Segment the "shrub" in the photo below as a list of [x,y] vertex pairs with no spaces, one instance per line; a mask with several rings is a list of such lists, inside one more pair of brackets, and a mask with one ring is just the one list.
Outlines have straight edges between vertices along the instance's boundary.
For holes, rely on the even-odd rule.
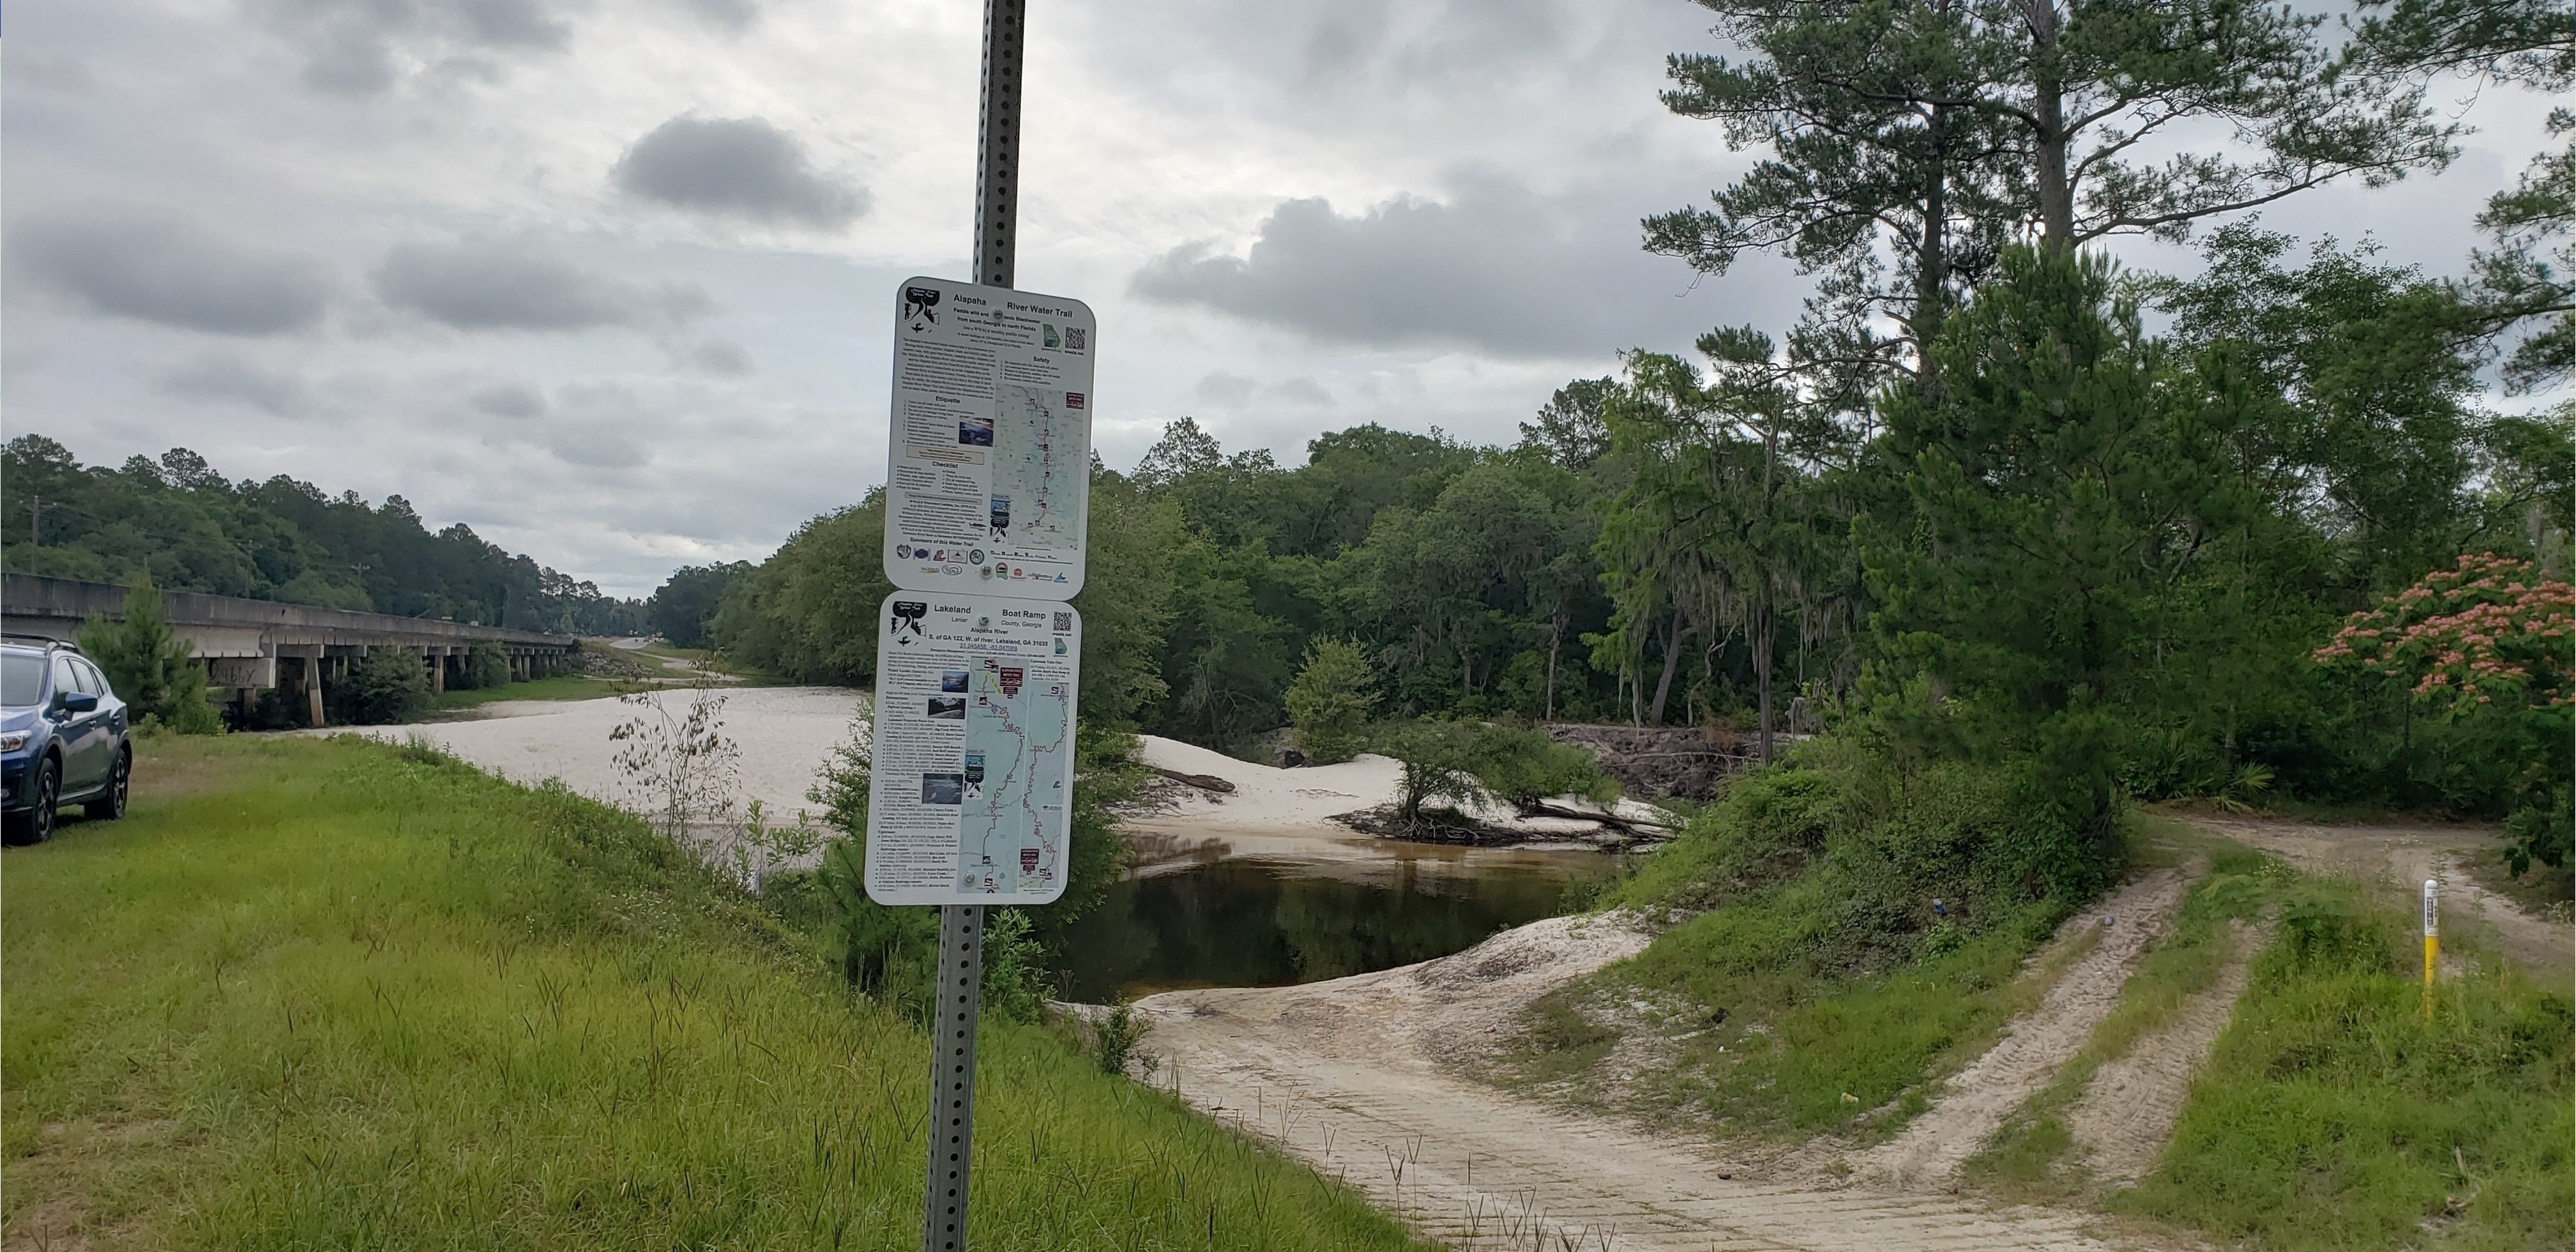
[[1120,1003],[1102,1020],[1094,1024],[1091,1037],[1093,1060],[1105,1074],[1125,1075],[1131,1057],[1147,1060],[1150,1068],[1151,1058],[1139,1052],[1137,1047],[1147,1029],[1135,1019],[1130,1004]]
[[917,997],[926,984],[937,946],[937,910],[918,907],[899,908],[878,904],[867,896],[864,885],[864,851],[856,839],[838,839],[826,846],[819,876],[837,911],[845,980],[861,994],[892,1002]]
[[1486,791],[1526,815],[1536,812],[1544,801],[1558,796],[1578,796],[1607,804],[1619,794],[1616,782],[1600,769],[1591,750],[1558,742],[1535,728],[1489,725],[1473,727],[1469,741],[1474,759],[1473,772]]
[[511,666],[506,651],[496,641],[482,640],[472,644],[465,656],[455,685],[467,689],[490,689],[506,686],[511,680]]
[[1361,646],[1344,639],[1322,638],[1310,646],[1303,666],[1286,691],[1285,703],[1297,746],[1316,765],[1350,760],[1363,745],[1365,726],[1377,697],[1368,689],[1372,674]]
[[1413,721],[1382,724],[1373,730],[1368,740],[1374,749],[1400,762],[1402,770],[1397,808],[1397,819],[1408,824],[1422,821],[1424,806],[1434,799],[1469,805],[1484,795],[1475,773],[1479,758],[1471,724]]
[[434,698],[427,670],[420,655],[398,647],[379,647],[371,649],[355,667],[348,685],[348,707],[353,718],[363,724],[390,724],[414,720],[427,710]]
[[1433,799],[1468,805],[1489,799],[1507,803],[1523,814],[1535,812],[1544,800],[1559,796],[1581,796],[1605,803],[1618,795],[1617,783],[1600,770],[1591,751],[1556,742],[1543,732],[1526,727],[1464,722],[1411,721],[1382,723],[1369,733],[1370,746],[1404,766],[1396,816],[1405,823],[1422,821],[1424,806]]
[[[2517,877],[2535,860],[2555,868],[2567,865],[2571,850],[2569,778],[2576,769],[2570,746],[2576,731],[2576,689],[2567,658],[2570,639],[2576,636],[2576,586],[2543,577],[2531,562],[2488,554],[2462,555],[2455,568],[2428,573],[2412,586],[2349,618],[2333,639],[2313,654],[2324,665],[2357,667],[2413,682],[2412,698],[2440,710],[2451,723],[2483,722],[2497,731],[2499,756],[2523,764],[2507,826],[2506,860]],[[2480,718],[2491,705],[2512,711],[2509,718]]]
[[161,595],[146,574],[138,573],[129,589],[122,620],[113,622],[93,615],[80,632],[80,647],[104,672],[117,696],[126,702],[137,725],[156,725],[187,734],[209,734],[221,731],[220,714],[206,698],[205,672],[194,663],[194,643],[175,634],[168,625]]
[[1620,902],[1638,907],[1736,910],[1775,919],[1741,936],[1752,965],[1799,964],[1843,974],[1886,969],[1918,958],[1933,927],[1945,921],[1964,940],[2034,915],[2049,924],[2083,899],[2046,870],[2067,844],[2063,814],[2038,800],[2037,768],[1941,761],[1899,765],[1855,742],[1830,736],[1799,745],[1784,764],[1739,776],[1665,848],[1653,854],[1620,893]]

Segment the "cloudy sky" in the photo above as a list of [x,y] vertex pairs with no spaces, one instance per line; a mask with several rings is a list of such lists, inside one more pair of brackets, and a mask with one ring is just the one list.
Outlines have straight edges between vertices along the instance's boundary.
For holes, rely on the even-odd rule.
[[[406,495],[434,526],[454,521],[617,593],[645,594],[676,564],[762,556],[806,516],[853,500],[882,477],[891,287],[910,273],[964,276],[971,208],[980,4],[970,0],[84,0],[11,8],[0,89],[0,155],[6,174],[5,426],[56,437],[93,463],[188,445],[235,478],[286,473],[336,491]],[[1018,282],[1090,302],[1101,321],[1097,446],[1111,466],[1130,466],[1169,419],[1193,414],[1231,450],[1270,446],[1292,465],[1313,433],[1364,421],[1500,441],[1566,378],[1608,372],[1625,346],[1679,348],[1714,323],[1787,324],[1804,291],[1786,265],[1757,260],[1712,283],[1636,248],[1638,217],[1690,203],[1746,165],[1711,124],[1670,117],[1655,100],[1666,52],[1713,47],[1699,10],[1681,0],[1032,0]],[[2383,191],[2325,189],[2271,213],[2275,228],[2380,239],[2391,258],[2450,273],[2475,241],[2469,219],[2540,148],[2540,105],[2525,95],[2456,91],[2444,111],[2479,128],[2450,172]]]

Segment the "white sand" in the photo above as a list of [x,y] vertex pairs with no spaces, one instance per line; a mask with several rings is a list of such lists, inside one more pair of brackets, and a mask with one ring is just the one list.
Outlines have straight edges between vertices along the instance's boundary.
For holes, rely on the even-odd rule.
[[[1237,788],[1228,795],[1182,786],[1166,807],[1124,821],[1141,873],[1165,872],[1217,860],[1244,859],[1296,864],[1352,881],[1412,881],[1424,876],[1463,875],[1501,864],[1547,865],[1573,854],[1591,857],[1591,846],[1570,837],[1592,829],[1589,824],[1483,812],[1485,820],[1527,828],[1532,835],[1566,835],[1566,842],[1505,848],[1416,843],[1367,836],[1330,818],[1394,801],[1402,768],[1389,758],[1370,755],[1335,766],[1282,769],[1244,762],[1210,750],[1156,736],[1142,736],[1141,757],[1156,768],[1224,778]],[[466,761],[525,784],[556,777],[580,794],[638,811],[645,802],[617,768],[611,731],[639,711],[618,698],[578,701],[503,701],[481,706],[476,719],[356,730],[395,743],[419,734]],[[816,807],[805,796],[869,693],[826,687],[724,688],[723,732],[738,748],[738,806],[758,798],[771,824],[793,824],[799,812]],[[686,688],[655,693],[678,716],[692,697]],[[1656,811],[1622,801],[1623,817]]]
[[[1231,794],[1185,786],[1166,810],[1128,819],[1125,825],[1137,838],[1223,839],[1232,855],[1300,860],[1334,860],[1390,856],[1390,848],[1406,849],[1403,855],[1422,855],[1447,845],[1413,844],[1367,836],[1331,820],[1333,816],[1394,803],[1399,796],[1402,766],[1388,757],[1366,754],[1342,764],[1284,769],[1241,761],[1209,749],[1154,736],[1141,736],[1141,757],[1150,767],[1221,778],[1236,786]],[[1584,837],[1598,832],[1596,823],[1545,817],[1523,818],[1506,808],[1479,806],[1473,813],[1480,822],[1550,842],[1534,845],[1537,851],[1593,847]],[[1669,823],[1671,816],[1649,805],[1623,799],[1614,806],[1617,817],[1637,823]],[[1494,853],[1504,849],[1477,848],[1456,852]]]
[[[533,784],[554,776],[580,794],[632,809],[640,807],[632,788],[613,762],[620,745],[608,738],[613,729],[641,711],[618,698],[573,701],[502,701],[482,706],[476,720],[354,729],[396,743],[420,734],[461,759],[516,781]],[[722,732],[738,750],[738,801],[760,800],[772,824],[791,824],[799,811],[817,808],[806,796],[835,745],[846,737],[851,717],[862,707],[866,692],[826,687],[723,688]],[[693,694],[685,688],[651,693],[676,715],[684,713]]]

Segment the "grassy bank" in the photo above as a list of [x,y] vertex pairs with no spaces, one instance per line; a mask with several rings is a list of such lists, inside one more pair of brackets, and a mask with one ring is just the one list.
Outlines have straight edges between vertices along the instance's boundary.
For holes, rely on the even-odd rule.
[[2022,968],[2071,903],[2030,891],[2026,876],[1993,868],[2017,829],[2011,790],[1990,776],[1937,767],[1900,780],[1850,757],[1815,753],[1809,764],[1740,777],[1607,901],[1674,920],[1641,954],[1541,998],[1503,1068],[1507,1080],[1699,1123],[1724,1134],[1783,1140],[1834,1131],[1869,1140],[1893,1131],[1923,1108],[1932,1083],[1974,1057],[2041,994],[2055,970],[2083,953],[2089,934],[2050,952],[2034,972]]
[[[621,814],[561,792],[524,790],[435,757],[355,741],[163,740],[137,769],[146,791],[123,823],[67,825],[52,844],[9,851],[0,896],[7,1033],[0,1050],[0,1135],[8,1241],[162,1246],[893,1247],[918,1238],[926,1052],[913,1022],[847,996],[814,947]],[[1043,1029],[1001,1027],[985,1032],[974,1227],[978,1248],[1406,1247],[1400,1231],[1356,1198],[1135,1084],[1103,1075]]]
[[2566,987],[2541,987],[2496,954],[2445,940],[2476,968],[2443,984],[2428,1022],[2422,1013],[2420,939],[2412,916],[2379,906],[2357,886],[2274,872],[2256,878],[2230,908],[2276,915],[2275,939],[2254,958],[2246,993],[2194,1086],[2162,1164],[2136,1187],[2111,1197],[2107,1207],[2185,1224],[2212,1235],[2288,1252],[2415,1246],[2479,1250],[2566,1248],[2576,1237],[2569,1196],[2576,1194],[2575,1133],[2576,1016]]

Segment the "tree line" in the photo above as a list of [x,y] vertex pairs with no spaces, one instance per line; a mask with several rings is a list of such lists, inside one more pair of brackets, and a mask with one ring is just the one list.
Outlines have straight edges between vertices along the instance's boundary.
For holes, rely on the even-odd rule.
[[312,484],[280,475],[261,481],[228,479],[194,451],[175,447],[156,460],[136,454],[119,466],[84,466],[58,441],[33,433],[16,436],[0,452],[0,566],[10,571],[104,582],[148,581],[161,588],[568,634],[634,634],[649,630],[643,602],[602,595],[598,588],[485,541],[461,522],[433,532],[404,498],[395,494],[374,505],[350,491],[333,498]]
[[[2487,207],[2464,280],[2380,262],[2372,245],[2269,233],[2251,211],[2329,181],[2378,186],[2449,162],[2460,130],[2427,101],[2434,75],[2457,71],[2554,91],[2576,83],[2576,37],[2547,5],[2428,0],[2365,4],[2344,30],[2283,6],[1701,2],[1742,56],[1676,55],[1665,102],[1762,157],[1709,204],[1647,219],[1644,244],[1720,277],[1747,251],[1788,255],[1815,280],[1806,315],[1789,328],[1718,327],[1686,353],[1634,350],[1615,375],[1568,381],[1506,447],[1366,425],[1316,436],[1294,467],[1263,451],[1229,452],[1188,417],[1172,423],[1132,472],[1095,466],[1083,717],[1238,751],[1283,723],[1301,670],[1362,659],[1359,683],[1384,717],[1614,721],[1731,729],[1768,757],[1790,704],[1874,736],[1882,751],[2029,773],[2060,869],[2106,865],[2120,798],[2275,793],[2489,814],[2564,807],[2562,658],[2543,648],[2508,701],[2427,703],[2422,667],[2349,665],[2323,654],[2348,618],[2387,611],[2488,560],[2544,630],[2569,567],[2572,409],[2498,412],[2482,380],[2529,392],[2567,381],[2576,348],[2576,155],[2551,152]],[[664,595],[737,660],[812,682],[870,681],[883,503],[875,495],[807,524],[762,564],[685,570]],[[2117,268],[2101,245],[2126,233],[2201,244],[2197,277]],[[2151,160],[2175,135],[2228,141]]]

